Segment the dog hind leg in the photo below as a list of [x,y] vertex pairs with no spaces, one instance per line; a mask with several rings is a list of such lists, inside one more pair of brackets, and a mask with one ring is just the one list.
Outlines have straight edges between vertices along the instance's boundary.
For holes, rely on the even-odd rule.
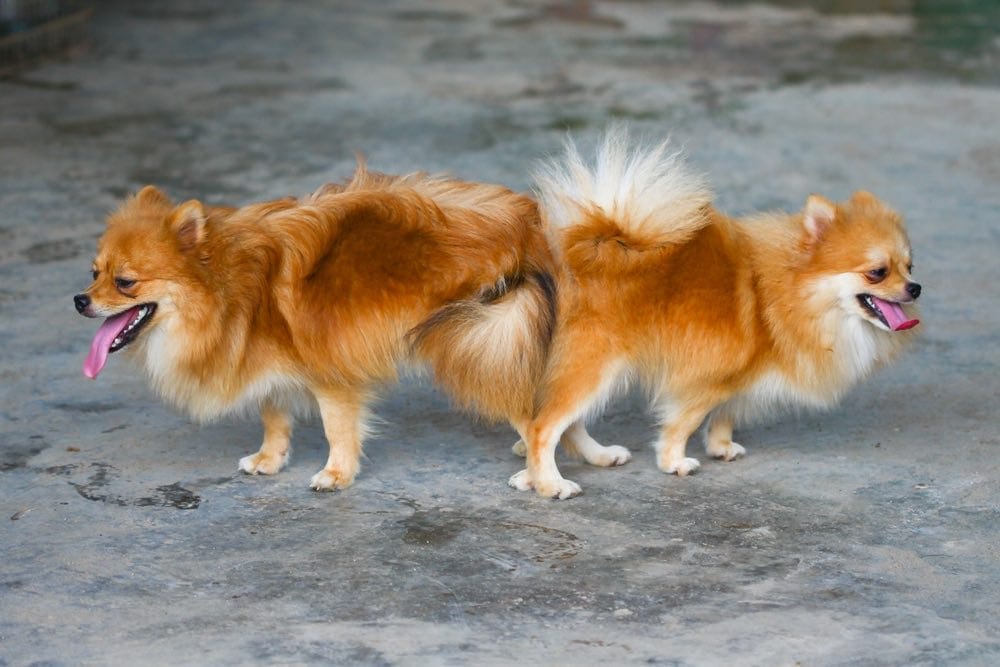
[[706,452],[710,457],[730,461],[745,455],[746,451],[744,447],[732,440],[734,421],[732,416],[723,412],[717,412],[710,417],[706,432],[705,443]]
[[704,397],[697,400],[685,402],[671,407],[662,427],[660,437],[656,444],[658,466],[662,471],[682,477],[696,470],[701,466],[697,459],[684,456],[688,439],[698,428],[708,414],[720,401],[713,397]]
[[[510,478],[509,485],[520,490],[534,489],[539,495],[562,499],[573,497],[581,492],[579,485],[562,477],[555,462],[555,450],[564,433],[594,406],[603,402],[617,385],[625,365],[612,358],[609,350],[600,351],[592,347],[585,354],[569,363],[555,366],[555,373],[545,385],[546,397],[538,414],[528,429],[526,468]],[[586,442],[585,447],[591,447],[588,453],[597,452]],[[565,349],[581,349],[568,344]]]
[[311,478],[310,485],[312,489],[319,491],[331,491],[345,488],[351,485],[359,469],[363,438],[366,432],[365,417],[366,419],[368,397],[365,392],[350,389],[338,390],[325,390],[314,391],[321,415],[325,434],[329,445],[329,456],[325,466]]
[[583,420],[578,420],[567,428],[561,439],[560,443],[568,453],[574,453],[579,455],[589,464],[601,467],[610,467],[623,465],[631,459],[631,453],[627,448],[620,446],[608,446],[602,445],[589,434]]
[[[568,454],[580,456],[590,464],[601,467],[610,467],[622,465],[631,460],[631,453],[627,448],[619,446],[603,446],[591,436],[582,420],[576,420],[565,432],[560,440],[560,444]],[[512,447],[512,452],[517,456],[523,458],[527,456],[527,445],[522,437]]]

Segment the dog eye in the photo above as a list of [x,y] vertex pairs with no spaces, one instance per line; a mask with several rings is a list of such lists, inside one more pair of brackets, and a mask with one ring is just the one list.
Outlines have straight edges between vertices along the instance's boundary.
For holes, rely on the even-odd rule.
[[118,289],[128,289],[135,285],[135,280],[128,279],[124,278],[115,278],[115,284]]
[[879,267],[881,268],[874,269],[867,272],[866,275],[869,280],[873,282],[878,282],[884,279],[888,273],[888,269],[884,267]]
[[96,281],[99,275],[99,271],[95,269],[93,269],[92,272],[92,279]]

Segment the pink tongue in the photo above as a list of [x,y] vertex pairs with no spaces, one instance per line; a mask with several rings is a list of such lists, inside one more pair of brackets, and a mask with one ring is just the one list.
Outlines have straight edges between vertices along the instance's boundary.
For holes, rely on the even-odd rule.
[[919,319],[908,319],[901,306],[897,303],[886,301],[872,295],[873,300],[887,321],[890,327],[894,331],[899,331],[909,329],[915,326],[919,323]]
[[90,351],[83,365],[83,372],[85,376],[92,379],[96,378],[103,368],[110,352],[110,347],[115,338],[125,329],[127,325],[137,313],[138,308],[133,308],[123,313],[107,318],[98,330],[92,342]]

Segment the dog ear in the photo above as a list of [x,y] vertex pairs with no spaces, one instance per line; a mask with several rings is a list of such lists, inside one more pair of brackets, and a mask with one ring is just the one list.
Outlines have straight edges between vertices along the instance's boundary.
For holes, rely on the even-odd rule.
[[819,195],[813,194],[808,197],[803,213],[803,225],[812,242],[817,242],[821,240],[827,230],[835,219],[836,211],[834,204],[827,199]]
[[877,198],[870,192],[863,190],[859,190],[854,192],[851,198],[851,203],[864,206],[870,206],[879,203]]
[[202,204],[196,200],[189,200],[178,207],[174,213],[171,225],[177,239],[179,248],[183,252],[188,252],[199,246],[203,242],[206,232],[206,216]]
[[146,185],[137,193],[135,197],[138,202],[144,204],[159,204],[170,205],[171,202],[168,196],[155,186],[151,185]]

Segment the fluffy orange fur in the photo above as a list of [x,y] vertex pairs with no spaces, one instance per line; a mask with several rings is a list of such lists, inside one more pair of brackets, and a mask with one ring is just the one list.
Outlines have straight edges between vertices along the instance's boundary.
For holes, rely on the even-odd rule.
[[866,191],[839,205],[813,195],[800,213],[759,215],[747,220],[733,220],[714,208],[706,184],[662,145],[647,151],[630,149],[623,133],[611,132],[590,168],[571,144],[565,162],[551,165],[539,178],[545,212],[564,269],[558,325],[537,411],[527,433],[527,468],[510,479],[510,485],[560,499],[578,494],[581,487],[560,475],[553,455],[563,431],[576,429],[587,414],[599,408],[616,389],[637,378],[648,390],[663,427],[656,446],[659,468],[683,477],[700,465],[684,453],[688,439],[707,418],[706,449],[710,456],[731,461],[745,452],[732,438],[734,422],[765,416],[785,406],[831,406],[850,386],[893,358],[911,336],[910,330],[891,331],[885,320],[861,302],[868,294],[883,300],[884,309],[902,313],[921,291],[910,278],[911,250],[900,216]]
[[239,468],[248,473],[274,474],[287,463],[294,415],[318,408],[330,448],[328,462],[310,481],[315,490],[346,488],[357,474],[369,403],[381,386],[396,379],[401,364],[428,365],[436,381],[462,405],[492,419],[506,419],[522,433],[534,410],[535,389],[543,373],[555,318],[554,263],[534,200],[501,187],[421,174],[397,177],[370,172],[362,165],[348,183],[327,185],[302,201],[290,198],[238,208],[209,207],[193,200],[176,206],[160,190],[148,185],[111,215],[94,261],[94,283],[75,300],[81,314],[110,318],[95,338],[87,372],[94,377],[109,353],[122,347],[144,368],[158,394],[201,421],[241,410],[260,410],[265,429],[261,450],[240,460]]
[[523,437],[514,450],[527,456],[527,468],[511,477],[510,485],[560,499],[579,493],[580,487],[560,475],[553,456],[557,444],[598,466],[620,465],[631,458],[627,448],[602,446],[588,435],[583,420],[633,379],[647,387],[663,426],[656,445],[659,468],[683,476],[700,466],[685,454],[687,439],[705,421],[707,454],[731,461],[746,451],[731,439],[734,424],[794,406],[830,406],[858,381],[892,359],[912,336],[912,303],[921,290],[911,279],[911,249],[900,216],[865,191],[838,205],[814,194],[800,212],[731,219],[713,207],[708,186],[663,145],[647,150],[630,150],[626,135],[610,132],[592,167],[574,150],[539,176],[544,226],[535,201],[501,187],[421,174],[399,177],[370,172],[362,165],[348,183],[326,185],[304,200],[289,198],[237,208],[210,207],[193,200],[177,205],[149,185],[111,214],[94,262],[94,283],[74,300],[82,315],[108,318],[97,332],[84,371],[95,378],[111,352],[124,348],[144,369],[161,396],[201,420],[258,409],[265,428],[260,451],[239,461],[241,471],[272,475],[287,464],[294,416],[319,409],[329,446],[328,462],[310,481],[314,490],[344,489],[356,476],[373,396],[406,365],[425,366],[458,404],[491,419],[508,421]]

